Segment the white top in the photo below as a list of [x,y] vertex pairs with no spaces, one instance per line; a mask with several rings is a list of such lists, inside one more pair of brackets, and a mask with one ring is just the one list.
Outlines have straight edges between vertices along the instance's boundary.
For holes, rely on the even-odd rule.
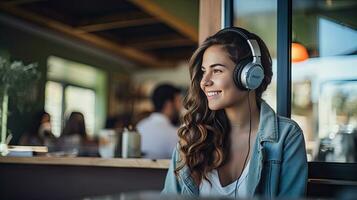
[[[247,191],[247,179],[249,168],[249,164],[251,163],[249,161],[242,173],[242,174],[239,179],[223,187],[220,182],[218,172],[217,170],[213,170],[212,172],[208,173],[208,178],[212,185],[212,187],[208,181],[204,179],[201,183],[199,188],[200,194],[200,196],[205,197],[219,197],[240,198],[245,198],[248,196]],[[235,194],[235,190],[237,190],[236,192]]]
[[173,151],[176,146],[178,139],[177,132],[178,128],[171,124],[168,118],[164,115],[160,113],[155,112],[148,117],[144,119],[137,124],[137,129],[141,135],[141,150],[145,153],[144,157],[154,159],[170,159]]

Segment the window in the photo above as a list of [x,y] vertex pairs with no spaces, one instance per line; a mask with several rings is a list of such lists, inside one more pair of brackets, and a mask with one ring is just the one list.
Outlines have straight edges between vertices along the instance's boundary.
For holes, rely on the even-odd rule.
[[[353,149],[357,149],[357,124],[356,120],[357,110],[353,108],[357,103],[356,93],[357,67],[357,13],[355,12],[357,5],[355,1],[344,0],[338,1],[321,1],[317,0],[307,1],[293,0],[292,9],[292,49],[292,62],[291,66],[292,78],[291,116],[302,128],[304,132],[309,160],[348,162],[355,162],[357,156]],[[245,28],[259,35],[266,43],[272,55],[274,78],[265,98],[275,108],[276,84],[277,22],[277,0],[236,0],[233,7],[234,13],[234,20],[233,25]],[[278,74],[284,77],[285,74]]]
[[59,137],[63,128],[64,123],[71,113],[71,112],[76,111],[80,112],[84,115],[86,128],[88,136],[93,136],[97,133],[99,129],[103,128],[106,114],[106,90],[106,74],[99,69],[79,63],[63,59],[52,55],[48,60],[48,67],[46,88],[45,91],[45,109],[51,116],[52,129],[56,137]]
[[93,135],[94,131],[95,111],[95,93],[93,90],[75,86],[69,85],[64,85],[60,83],[52,81],[48,81],[46,84],[45,109],[51,116],[52,129],[55,136],[59,137],[63,128],[64,123],[71,113],[71,112],[76,111],[83,113],[85,120],[86,128],[88,135]]
[[83,113],[85,119],[85,123],[87,132],[89,135],[93,135],[94,131],[95,113],[95,92],[92,90],[74,86],[67,86],[64,93],[65,95],[65,113],[67,117],[69,116],[71,112],[76,111]]
[[46,82],[45,95],[45,109],[51,116],[51,122],[53,134],[57,137],[59,137],[61,132],[62,126],[62,116],[63,112],[62,108],[63,96],[63,86],[59,83],[51,81]]
[[293,4],[292,27],[292,38],[293,42],[302,45],[308,53],[308,57],[300,61],[292,62],[292,118],[299,123],[304,132],[307,145],[307,149],[310,155],[310,160],[345,162],[355,162],[355,151],[357,139],[357,125],[356,120],[357,112],[356,108],[357,102],[357,15],[355,11],[357,8],[357,3],[354,1],[343,0],[339,1],[299,1],[295,0]]

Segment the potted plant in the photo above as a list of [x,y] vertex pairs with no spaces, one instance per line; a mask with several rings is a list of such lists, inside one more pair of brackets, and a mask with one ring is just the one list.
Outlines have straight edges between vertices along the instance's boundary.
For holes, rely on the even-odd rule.
[[23,93],[27,91],[32,82],[36,81],[39,77],[39,74],[37,70],[37,64],[31,63],[33,64],[25,65],[20,61],[15,61],[11,62],[10,60],[0,57],[0,107],[1,119],[0,123],[1,129],[0,148],[0,152],[3,156],[8,153],[7,146],[9,139],[6,138],[8,133],[7,126],[8,110],[9,100],[19,94]]

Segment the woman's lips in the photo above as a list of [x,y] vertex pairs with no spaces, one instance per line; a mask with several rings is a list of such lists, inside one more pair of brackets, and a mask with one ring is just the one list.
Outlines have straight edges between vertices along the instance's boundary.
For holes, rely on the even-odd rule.
[[206,95],[208,99],[212,99],[213,98],[218,97],[221,92],[222,91],[210,91],[205,93],[207,94]]

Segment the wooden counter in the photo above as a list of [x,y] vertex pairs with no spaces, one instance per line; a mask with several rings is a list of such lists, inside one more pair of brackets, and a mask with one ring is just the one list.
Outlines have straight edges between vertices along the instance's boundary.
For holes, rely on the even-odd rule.
[[166,174],[170,160],[129,159],[109,159],[82,157],[0,157],[0,191],[2,199],[83,199],[81,198],[113,194],[118,194],[124,192],[149,191],[161,191],[163,187]]
[[17,164],[27,164],[50,165],[60,165],[83,166],[118,167],[137,168],[141,168],[162,169],[167,169],[169,165],[170,160],[162,159],[157,160],[145,159],[123,159],[119,158],[107,159],[92,157],[0,157],[0,163]]

